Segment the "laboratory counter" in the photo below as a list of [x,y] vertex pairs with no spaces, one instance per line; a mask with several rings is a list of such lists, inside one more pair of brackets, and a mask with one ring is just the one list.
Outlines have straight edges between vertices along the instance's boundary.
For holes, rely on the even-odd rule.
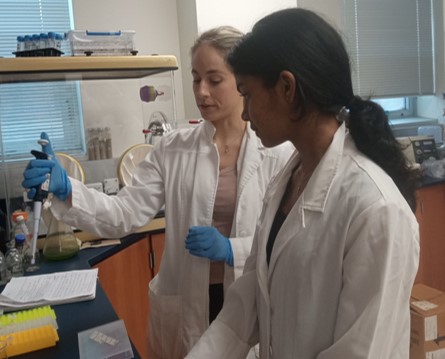
[[[78,332],[114,321],[119,319],[99,280],[98,280],[95,300],[52,306],[57,316],[58,332],[60,339],[56,346],[25,354],[13,357],[19,359],[79,359],[78,336]],[[34,273],[26,275],[53,273],[56,272],[85,269],[89,269],[106,259],[120,252],[139,241],[147,236],[148,232],[139,232],[125,237],[121,239],[121,243],[113,246],[90,248],[81,250],[77,255],[69,259],[61,261],[49,261],[41,256],[40,269]],[[132,342],[134,358],[140,358],[140,356]],[[163,231],[163,229],[156,229],[153,233]],[[2,286],[0,290],[4,290]]]

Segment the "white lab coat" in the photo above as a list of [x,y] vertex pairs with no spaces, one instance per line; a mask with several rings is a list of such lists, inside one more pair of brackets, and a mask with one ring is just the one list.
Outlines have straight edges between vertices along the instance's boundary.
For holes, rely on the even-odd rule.
[[[150,283],[150,308],[149,334],[152,348],[159,358],[173,359],[182,358],[192,347],[208,326],[208,314],[209,260],[190,255],[183,245],[190,226],[211,226],[218,179],[219,157],[213,138],[215,130],[212,124],[205,121],[197,127],[170,133],[163,137],[140,165],[135,173],[132,186],[125,187],[115,196],[109,196],[87,188],[76,180],[72,180],[72,208],[57,199],[51,208],[57,218],[80,229],[96,233],[103,237],[119,237],[134,231],[148,223],[165,204],[166,242],[159,272]],[[234,267],[225,266],[225,288],[238,276],[242,274],[245,261],[250,252],[255,226],[261,210],[262,198],[271,179],[284,165],[292,153],[294,148],[290,143],[270,149],[264,147],[248,125],[242,144],[238,162],[238,186],[236,207],[230,240],[233,249]]]
[[272,223],[292,171],[299,161],[298,154],[294,154],[282,172],[273,180],[265,197],[263,211],[259,220],[251,255],[246,262],[245,273],[229,288],[223,309],[220,314],[186,358],[243,358],[251,346],[259,341],[261,358],[336,359],[342,358],[405,359],[409,357],[410,318],[409,297],[418,266],[419,254],[418,224],[414,215],[393,182],[383,170],[358,151],[350,135],[342,124],[335,135],[333,141],[313,174],[302,195],[292,209],[277,235],[270,260],[270,266],[266,265],[266,245]]

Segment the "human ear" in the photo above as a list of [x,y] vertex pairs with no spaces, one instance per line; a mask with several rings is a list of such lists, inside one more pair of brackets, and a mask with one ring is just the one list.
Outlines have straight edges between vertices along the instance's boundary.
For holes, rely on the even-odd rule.
[[297,81],[294,75],[289,71],[282,71],[279,76],[279,80],[278,81],[280,89],[280,92],[287,103],[292,104],[294,103],[297,90]]
[[[303,108],[304,98],[302,98],[303,94],[300,90],[298,81],[294,75],[289,71],[282,71],[279,76],[279,80],[278,81],[280,89],[280,94],[282,94],[282,98],[285,102],[287,107],[289,110],[289,118],[291,122],[295,122],[299,120],[302,116],[303,112]],[[300,98],[298,99],[298,95]]]

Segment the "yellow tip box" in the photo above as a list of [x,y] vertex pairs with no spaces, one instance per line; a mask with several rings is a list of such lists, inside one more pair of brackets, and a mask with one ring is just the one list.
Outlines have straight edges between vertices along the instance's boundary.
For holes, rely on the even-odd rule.
[[411,296],[410,304],[411,320],[410,359],[424,359],[445,358],[445,293],[420,283],[414,285]]

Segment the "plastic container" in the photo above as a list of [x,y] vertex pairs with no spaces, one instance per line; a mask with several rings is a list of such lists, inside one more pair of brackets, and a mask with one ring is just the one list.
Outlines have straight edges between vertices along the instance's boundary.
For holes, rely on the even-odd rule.
[[78,333],[79,357],[81,359],[87,359],[91,358],[98,359],[123,358],[133,358],[134,356],[131,345],[124,322],[123,320],[118,320],[104,325],[98,326]]
[[135,55],[137,52],[134,45],[134,39],[135,31],[129,30],[130,31],[99,32],[72,30],[67,33],[67,39],[69,40],[73,56],[114,56]]

